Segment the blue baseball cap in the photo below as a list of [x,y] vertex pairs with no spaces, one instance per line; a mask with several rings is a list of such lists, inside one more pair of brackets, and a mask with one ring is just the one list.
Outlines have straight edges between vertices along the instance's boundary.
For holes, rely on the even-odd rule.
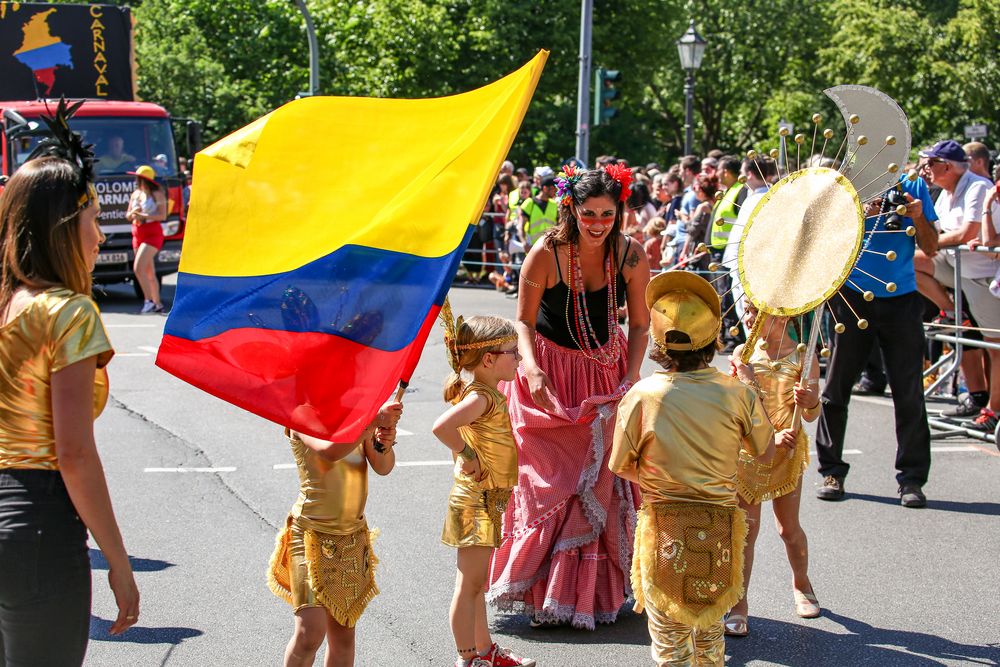
[[961,163],[968,162],[968,158],[962,146],[954,140],[945,140],[937,143],[929,149],[923,150],[918,153],[921,158],[941,159]]

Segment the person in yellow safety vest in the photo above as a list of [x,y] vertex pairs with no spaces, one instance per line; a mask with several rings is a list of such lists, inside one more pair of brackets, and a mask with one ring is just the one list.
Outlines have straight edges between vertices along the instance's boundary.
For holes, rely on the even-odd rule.
[[520,217],[520,206],[531,197],[531,185],[529,180],[521,180],[516,188],[509,193],[508,200],[508,208],[509,208],[507,220],[508,224],[518,224]]
[[543,236],[548,229],[556,225],[558,214],[558,203],[555,199],[556,189],[554,177],[548,176],[542,179],[538,196],[526,200],[520,206],[523,236],[526,251]]
[[712,215],[712,223],[709,227],[706,242],[712,250],[721,253],[729,241],[730,233],[738,216],[739,210],[748,193],[746,186],[738,181],[740,166],[740,161],[734,157],[726,156],[719,161],[717,175],[725,194],[715,204]]

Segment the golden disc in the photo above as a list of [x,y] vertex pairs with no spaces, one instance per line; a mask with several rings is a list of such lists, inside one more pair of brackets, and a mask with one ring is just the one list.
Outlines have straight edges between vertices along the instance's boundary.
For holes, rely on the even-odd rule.
[[864,232],[864,217],[856,191],[850,181],[837,171],[825,168],[807,168],[792,173],[772,186],[755,207],[741,237],[738,256],[738,271],[745,294],[759,310],[778,316],[795,316],[812,310],[839,290],[851,271],[860,250]]

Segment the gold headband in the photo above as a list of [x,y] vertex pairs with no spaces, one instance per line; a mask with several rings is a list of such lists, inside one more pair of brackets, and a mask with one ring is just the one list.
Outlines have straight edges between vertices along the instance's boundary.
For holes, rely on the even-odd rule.
[[462,350],[480,349],[497,346],[517,340],[517,335],[510,335],[501,338],[497,338],[463,345],[457,345],[455,349]]

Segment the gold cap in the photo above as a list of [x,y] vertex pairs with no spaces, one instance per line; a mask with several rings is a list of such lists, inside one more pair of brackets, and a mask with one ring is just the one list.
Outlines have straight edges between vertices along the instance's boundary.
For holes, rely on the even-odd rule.
[[[685,271],[668,271],[655,276],[647,286],[645,296],[651,315],[651,330],[655,343],[660,347],[670,350],[693,350],[703,348],[717,339],[721,325],[721,305],[718,295],[710,283],[699,275]],[[680,331],[688,336],[690,343],[665,343],[665,335],[671,331]]]

